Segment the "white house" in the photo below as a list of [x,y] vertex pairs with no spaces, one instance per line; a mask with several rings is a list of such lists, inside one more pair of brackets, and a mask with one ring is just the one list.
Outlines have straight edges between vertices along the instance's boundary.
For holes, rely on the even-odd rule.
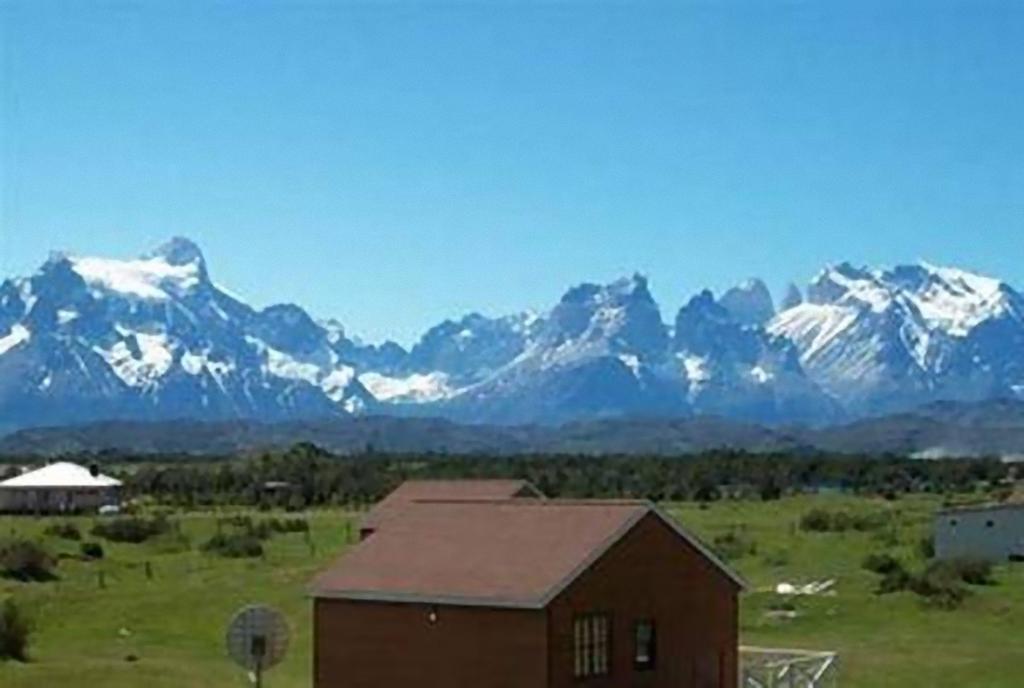
[[31,513],[63,513],[92,512],[105,505],[119,503],[122,482],[74,463],[56,462],[36,470],[30,471],[0,483],[0,512]]
[[982,559],[990,561],[1005,561],[1013,559],[1024,559],[1024,502],[1008,502],[989,506],[973,506],[945,509],[936,514],[934,526],[934,540],[937,559],[961,558]]

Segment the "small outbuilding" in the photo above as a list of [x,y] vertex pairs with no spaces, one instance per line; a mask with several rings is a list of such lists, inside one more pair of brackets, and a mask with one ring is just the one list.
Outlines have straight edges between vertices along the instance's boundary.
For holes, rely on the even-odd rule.
[[934,539],[936,558],[943,559],[967,558],[998,562],[1013,560],[1024,560],[1024,501],[1015,501],[992,505],[967,506],[940,510],[936,515],[934,525]]
[[314,687],[319,688],[566,688],[579,686],[657,688],[732,688],[738,684],[738,594],[743,587],[742,579],[694,537],[651,503],[640,501],[514,499],[430,499],[408,502],[314,581]]
[[56,462],[0,482],[0,512],[15,513],[71,513],[94,512],[103,506],[119,504],[121,482],[92,469],[68,462]]
[[364,539],[391,518],[416,502],[427,500],[471,500],[534,499],[543,498],[543,494],[528,481],[516,479],[480,479],[478,480],[411,480],[405,481],[372,508],[362,520],[360,524],[360,539]]

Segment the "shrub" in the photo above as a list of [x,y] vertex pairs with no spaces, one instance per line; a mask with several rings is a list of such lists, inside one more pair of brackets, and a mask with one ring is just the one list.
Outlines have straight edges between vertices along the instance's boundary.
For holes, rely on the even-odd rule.
[[756,554],[757,550],[756,542],[740,533],[734,530],[724,534],[716,536],[713,541],[713,549],[723,558],[727,560],[733,560],[741,558],[747,555],[751,555]]
[[30,621],[13,599],[8,598],[0,606],[0,660],[6,660],[27,661],[27,652],[29,641],[32,631],[32,625]]
[[889,524],[891,520],[889,514],[882,512],[870,514],[851,514],[843,509],[832,512],[817,508],[807,512],[801,517],[800,526],[802,530],[814,532],[845,532],[849,530],[864,532],[878,530]]
[[209,553],[214,553],[227,558],[248,558],[261,557],[264,552],[263,546],[258,538],[246,533],[233,533],[231,534],[216,534],[202,545],[202,551]]
[[192,547],[191,541],[187,536],[182,533],[176,532],[169,532],[160,535],[154,538],[151,543],[151,547],[154,552],[161,554],[177,554],[190,551]]
[[934,537],[929,535],[921,538],[918,543],[918,552],[921,556],[923,558],[927,560],[934,558],[935,552]]
[[106,539],[113,542],[121,542],[139,544],[157,535],[167,532],[170,528],[170,523],[163,515],[148,519],[141,517],[120,518],[109,521],[97,523],[91,530],[92,535]]
[[925,603],[938,608],[950,610],[959,606],[969,593],[966,589],[952,567],[947,566],[945,562],[934,562],[921,575],[910,578],[908,586],[911,590],[925,599]]
[[53,571],[55,564],[54,558],[40,545],[31,541],[20,539],[0,543],[0,575],[22,581],[47,581],[55,578]]
[[63,523],[54,523],[47,527],[44,532],[46,535],[68,540],[72,540],[77,541],[81,539],[81,534],[77,526],[73,523],[69,522]]
[[966,558],[937,561],[931,563],[926,571],[938,575],[973,585],[991,585],[995,582],[992,576],[992,566],[988,561]]
[[300,518],[288,518],[282,519],[272,518],[267,523],[271,530],[277,533],[303,533],[309,531],[309,524],[307,520]]
[[867,556],[862,563],[862,567],[865,569],[881,575],[887,575],[895,571],[903,570],[903,566],[901,562],[890,554],[884,553],[874,553]]
[[885,573],[880,581],[876,591],[877,594],[885,594],[897,592],[905,590],[911,585],[913,578],[900,564],[899,566]]
[[101,545],[96,542],[83,542],[80,546],[80,551],[83,557],[94,560],[104,558],[104,551]]
[[800,529],[813,532],[829,532],[832,528],[832,518],[830,513],[822,509],[813,509],[801,516],[800,523]]

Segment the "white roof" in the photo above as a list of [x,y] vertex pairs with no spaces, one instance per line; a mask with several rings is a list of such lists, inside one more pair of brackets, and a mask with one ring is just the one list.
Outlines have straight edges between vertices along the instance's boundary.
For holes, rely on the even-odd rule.
[[36,470],[24,473],[0,483],[0,488],[68,488],[72,487],[81,488],[105,488],[121,486],[121,482],[111,477],[100,474],[93,476],[88,468],[69,462],[57,462]]

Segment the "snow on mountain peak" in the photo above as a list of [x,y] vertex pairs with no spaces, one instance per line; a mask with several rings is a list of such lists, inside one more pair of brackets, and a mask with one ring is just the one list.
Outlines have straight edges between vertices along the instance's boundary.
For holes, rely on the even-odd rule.
[[206,270],[202,255],[197,246],[189,240],[176,237],[149,254],[137,259],[124,260],[105,258],[76,256],[68,258],[74,271],[94,290],[99,290],[144,300],[164,301],[193,289],[206,279]]
[[[977,325],[991,318],[997,318],[1013,310],[1016,294],[1000,280],[955,268],[941,267],[922,262],[917,268],[927,274],[927,279],[922,281],[915,290],[911,291],[911,298],[923,317],[933,326],[942,329],[955,336],[965,336]],[[883,274],[881,278],[892,277],[890,273]]]
[[71,259],[74,271],[79,274],[91,288],[120,294],[146,300],[167,300],[172,297],[168,290],[173,288],[176,292],[184,292],[198,285],[202,280],[196,264],[173,265],[159,258],[127,260],[85,257],[76,257]]

